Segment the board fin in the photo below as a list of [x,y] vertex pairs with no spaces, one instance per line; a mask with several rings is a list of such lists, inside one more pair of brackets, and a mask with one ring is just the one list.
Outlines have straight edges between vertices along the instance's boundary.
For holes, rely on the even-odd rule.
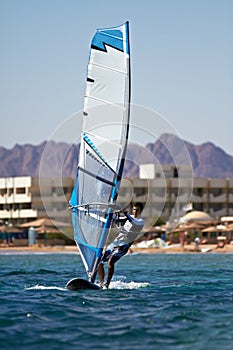
[[90,282],[87,280],[80,278],[73,278],[67,283],[66,288],[69,290],[89,290],[87,289],[97,290],[102,289],[97,285],[95,284]]

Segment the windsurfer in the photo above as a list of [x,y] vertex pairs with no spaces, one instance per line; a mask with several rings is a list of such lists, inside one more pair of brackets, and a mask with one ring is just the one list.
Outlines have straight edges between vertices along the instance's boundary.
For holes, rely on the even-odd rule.
[[[117,261],[128,252],[129,248],[138,237],[144,225],[144,221],[141,216],[143,208],[143,204],[140,202],[136,202],[133,207],[133,214],[131,215],[127,212],[124,213],[126,217],[126,221],[124,225],[120,228],[118,236],[115,239],[110,245],[108,245],[101,261],[98,268],[98,274],[100,283],[100,287],[104,287],[108,288],[111,280],[114,273],[114,266]],[[108,271],[106,283],[104,284],[105,271],[104,270],[104,263],[108,261]]]

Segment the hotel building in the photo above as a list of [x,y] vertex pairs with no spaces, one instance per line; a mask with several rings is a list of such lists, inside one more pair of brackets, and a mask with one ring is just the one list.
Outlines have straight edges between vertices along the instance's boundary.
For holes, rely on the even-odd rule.
[[[172,166],[163,166],[160,172],[153,163],[140,166],[140,178],[123,179],[121,183],[121,187],[118,199],[119,204],[123,207],[128,207],[132,202],[139,201],[145,203],[144,217],[151,218],[156,218],[161,215],[166,221],[173,216],[179,217],[184,214],[183,208],[188,203],[192,203],[193,209],[203,211],[209,214],[213,218],[218,219],[223,216],[233,216],[233,178],[220,179],[204,178],[192,178],[188,169],[178,169]],[[68,202],[71,196],[74,180],[70,178],[56,179],[45,179],[42,181],[37,178],[27,176],[23,177],[5,178],[0,178],[0,221],[5,223],[18,224],[31,221],[35,219],[48,216],[53,219],[65,222],[71,222]],[[178,175],[182,172],[182,176]]]

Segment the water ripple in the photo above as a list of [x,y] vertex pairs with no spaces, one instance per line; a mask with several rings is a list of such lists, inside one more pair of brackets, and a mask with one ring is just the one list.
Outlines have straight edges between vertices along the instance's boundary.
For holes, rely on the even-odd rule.
[[103,349],[126,350],[130,349],[193,350],[231,350],[233,341],[233,274],[230,268],[233,256],[227,255],[137,255],[123,258],[117,265],[116,272],[108,290],[92,291],[68,291],[65,287],[67,281],[76,276],[86,277],[80,258],[73,255],[52,255],[15,255],[13,259],[10,255],[0,256],[1,271],[0,294],[0,334],[1,348],[6,350],[14,348],[40,350],[44,346],[49,349]]

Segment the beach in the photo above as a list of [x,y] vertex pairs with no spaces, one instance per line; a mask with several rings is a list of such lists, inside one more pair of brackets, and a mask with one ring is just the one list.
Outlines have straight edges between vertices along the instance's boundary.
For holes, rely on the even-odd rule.
[[[196,254],[203,253],[207,254],[210,253],[233,253],[233,244],[226,244],[224,247],[220,248],[215,244],[199,244],[199,250],[195,251],[194,244],[188,244],[183,247],[178,245],[165,247],[166,248],[144,248],[132,247],[131,251],[127,254],[133,253],[154,254],[176,254],[174,253],[181,254],[192,253]],[[78,248],[74,245],[58,245],[52,246],[35,245],[31,246],[0,246],[0,254],[9,253],[25,253],[23,252],[32,253],[78,253]]]

